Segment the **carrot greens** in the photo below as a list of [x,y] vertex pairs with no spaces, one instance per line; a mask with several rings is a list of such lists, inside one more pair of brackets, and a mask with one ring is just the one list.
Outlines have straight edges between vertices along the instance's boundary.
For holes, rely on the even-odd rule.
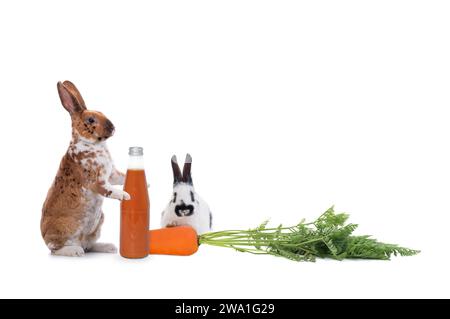
[[389,260],[391,255],[410,256],[420,253],[420,251],[397,246],[398,245],[379,242],[369,236],[356,236],[352,235],[358,224],[347,223],[349,215],[344,213],[335,213],[333,206],[313,222],[305,223],[304,219],[297,225],[290,227],[279,226],[274,228],[267,228],[268,221],[253,229],[247,230],[229,230],[206,233],[199,236],[199,244],[204,244],[232,248],[238,251],[256,254],[267,254],[286,258],[296,261],[315,261],[317,257],[322,258],[330,258],[341,260],[348,258],[373,259]]

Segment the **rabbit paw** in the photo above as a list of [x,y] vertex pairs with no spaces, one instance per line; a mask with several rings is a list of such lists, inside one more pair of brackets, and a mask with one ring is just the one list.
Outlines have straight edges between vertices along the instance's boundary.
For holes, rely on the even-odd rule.
[[168,223],[167,223],[165,227],[176,227],[181,225],[176,221],[173,221]]
[[84,256],[85,253],[83,248],[79,246],[64,246],[62,248],[52,252],[53,255],[62,256],[75,257],[79,257]]
[[107,194],[107,197],[109,197],[113,199],[116,199],[121,201],[126,200],[130,200],[131,198],[131,197],[127,192],[120,190],[115,190],[110,192],[112,193],[108,196]]
[[131,197],[128,193],[124,191],[122,195],[121,201],[122,200],[130,200],[131,198]]
[[89,247],[89,252],[108,253],[117,253],[117,249],[115,245],[110,243],[94,243],[90,249]]

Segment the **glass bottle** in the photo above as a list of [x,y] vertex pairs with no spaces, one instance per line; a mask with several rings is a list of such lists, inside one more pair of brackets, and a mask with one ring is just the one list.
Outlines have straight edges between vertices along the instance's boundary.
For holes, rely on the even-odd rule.
[[147,257],[149,250],[148,234],[149,230],[149,218],[150,204],[144,167],[143,151],[143,147],[129,147],[129,164],[125,179],[124,190],[130,195],[131,199],[121,201],[121,208],[120,237],[120,255],[127,258],[142,258]]

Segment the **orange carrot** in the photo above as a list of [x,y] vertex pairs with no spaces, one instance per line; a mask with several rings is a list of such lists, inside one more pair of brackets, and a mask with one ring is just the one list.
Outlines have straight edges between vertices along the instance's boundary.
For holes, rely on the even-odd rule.
[[270,255],[282,257],[297,261],[314,261],[317,257],[341,260],[345,258],[366,259],[375,259],[388,260],[392,255],[411,256],[419,253],[419,251],[402,247],[392,244],[381,243],[369,236],[356,236],[352,234],[357,225],[353,224],[346,224],[348,215],[344,213],[336,213],[333,206],[313,222],[307,223],[303,220],[295,226],[287,227],[280,225],[276,227],[267,227],[267,221],[255,228],[246,230],[229,230],[210,232],[198,235],[194,229],[188,226],[180,226],[149,231],[149,254],[191,255],[197,251],[199,245],[209,245],[234,249],[238,251],[261,255]]
[[198,237],[196,232],[191,226],[179,226],[175,227],[171,227],[154,230],[149,230],[149,254],[181,255],[186,256],[194,254],[198,249]]

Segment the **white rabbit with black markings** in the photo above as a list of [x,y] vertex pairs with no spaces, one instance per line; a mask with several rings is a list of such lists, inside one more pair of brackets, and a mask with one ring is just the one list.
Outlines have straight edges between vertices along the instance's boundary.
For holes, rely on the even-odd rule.
[[171,162],[174,180],[173,185],[173,196],[162,214],[161,223],[161,227],[171,227],[184,225],[188,225],[194,228],[198,234],[201,234],[210,231],[212,227],[212,215],[208,205],[196,192],[193,185],[191,174],[191,170],[192,160],[191,156],[187,153],[182,174],[178,165],[176,156],[175,155],[171,158]]

